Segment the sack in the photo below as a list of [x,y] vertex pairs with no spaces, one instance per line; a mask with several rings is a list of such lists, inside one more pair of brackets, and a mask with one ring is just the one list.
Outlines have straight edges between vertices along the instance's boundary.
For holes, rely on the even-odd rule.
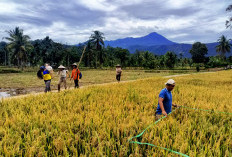
[[43,79],[42,73],[40,69],[37,73],[37,77],[40,79]]
[[79,75],[79,79],[83,78],[82,77],[82,73],[80,71]]
[[53,70],[54,69],[50,66],[47,66],[45,67],[47,71],[48,69],[49,72]]

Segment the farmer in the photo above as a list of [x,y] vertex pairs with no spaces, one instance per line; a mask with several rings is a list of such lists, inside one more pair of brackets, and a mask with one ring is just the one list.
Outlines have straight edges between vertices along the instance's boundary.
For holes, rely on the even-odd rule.
[[57,74],[58,74],[60,79],[59,80],[58,87],[58,91],[60,91],[60,87],[62,82],[64,83],[65,90],[67,88],[66,83],[67,74],[69,76],[68,70],[65,70],[65,67],[62,65],[61,64],[58,68],[59,70]]
[[75,88],[79,88],[79,83],[78,85],[79,80],[79,76],[80,72],[78,68],[76,63],[74,63],[73,62],[72,67],[73,68],[70,80],[73,79],[75,84]]
[[116,66],[116,79],[118,82],[119,84],[121,76],[122,72],[121,66],[118,64]]
[[167,88],[162,89],[159,95],[158,101],[158,105],[155,115],[155,120],[157,120],[161,118],[163,116],[167,116],[172,110],[172,106],[177,107],[177,105],[172,103],[172,95],[171,91],[174,89],[175,85],[175,81],[172,79],[170,79],[165,83],[166,87]]
[[50,85],[51,81],[51,77],[50,72],[44,67],[46,66],[41,66],[40,69],[43,80],[44,78],[45,86],[45,90],[44,91],[45,93],[51,91]]

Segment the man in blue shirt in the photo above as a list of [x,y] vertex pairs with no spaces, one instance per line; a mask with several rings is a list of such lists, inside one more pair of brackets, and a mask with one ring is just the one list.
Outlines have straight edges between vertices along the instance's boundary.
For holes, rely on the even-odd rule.
[[175,81],[172,79],[170,79],[165,83],[166,87],[167,88],[162,89],[159,95],[158,101],[158,105],[155,115],[155,120],[157,120],[161,118],[163,116],[167,116],[172,110],[172,106],[177,107],[177,105],[172,103],[172,95],[171,91],[174,89],[175,85]]

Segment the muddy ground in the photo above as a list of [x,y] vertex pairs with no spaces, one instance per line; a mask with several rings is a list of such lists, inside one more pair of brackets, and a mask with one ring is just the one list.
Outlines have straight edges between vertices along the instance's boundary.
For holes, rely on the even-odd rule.
[[0,88],[0,92],[6,92],[12,96],[21,95],[35,93],[44,91],[44,88],[40,87],[35,87],[31,88]]
[[[45,87],[28,87],[30,88],[26,87],[28,88],[0,88],[0,92],[7,92],[7,93],[11,95],[9,96],[14,96],[21,95],[30,94],[42,92],[44,91]],[[57,90],[57,86],[53,85],[51,85],[51,90]]]
[[[3,92],[7,92],[5,93],[10,94],[10,97],[15,96],[23,95],[32,94],[44,92],[45,88],[45,86],[40,86],[42,87],[35,87],[19,88],[12,88],[14,87],[8,88],[0,88],[0,93]],[[79,83],[79,85],[82,89],[83,86],[91,85],[95,84],[90,82],[88,83]],[[51,84],[51,91],[57,91],[57,85]],[[73,89],[74,87],[74,83],[73,85],[67,84],[67,89]],[[64,90],[64,86],[62,84],[61,86],[61,90]],[[1,99],[1,94],[0,97]]]

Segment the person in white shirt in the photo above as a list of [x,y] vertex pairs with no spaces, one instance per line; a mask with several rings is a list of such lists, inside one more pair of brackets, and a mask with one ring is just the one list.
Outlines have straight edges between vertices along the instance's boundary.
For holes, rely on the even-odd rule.
[[118,65],[120,64],[116,65],[116,79],[118,82],[119,83],[121,78],[122,70],[120,65]]
[[67,88],[66,83],[66,79],[68,74],[69,76],[68,70],[65,70],[65,67],[62,65],[61,64],[58,68],[59,70],[57,74],[58,74],[60,79],[59,80],[58,87],[58,91],[60,91],[61,84],[63,81],[65,89]]

